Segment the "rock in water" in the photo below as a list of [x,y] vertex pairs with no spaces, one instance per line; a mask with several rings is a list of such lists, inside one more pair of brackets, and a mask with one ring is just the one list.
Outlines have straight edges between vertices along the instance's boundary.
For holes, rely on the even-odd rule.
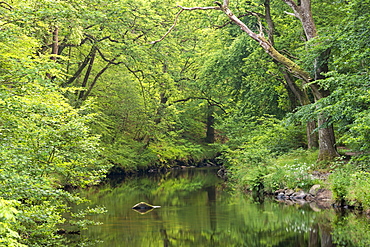
[[160,208],[160,206],[154,206],[149,204],[145,202],[141,202],[137,204],[132,207],[132,209],[149,209],[156,208]]
[[141,202],[137,204],[132,207],[132,209],[133,209],[138,212],[142,214],[146,213],[154,209],[155,208],[160,208],[160,206],[154,206],[149,204],[145,202]]

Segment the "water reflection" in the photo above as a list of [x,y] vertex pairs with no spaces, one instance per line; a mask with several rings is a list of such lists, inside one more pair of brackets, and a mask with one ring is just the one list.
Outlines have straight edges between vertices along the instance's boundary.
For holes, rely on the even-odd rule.
[[[326,247],[333,246],[332,231],[333,222],[338,221],[338,217],[333,211],[315,212],[307,205],[299,206],[288,206],[276,202],[272,199],[265,199],[263,203],[258,203],[249,196],[229,190],[221,179],[217,177],[215,169],[189,169],[185,170],[176,170],[166,174],[127,179],[123,182],[110,184],[105,186],[84,191],[85,195],[91,200],[93,205],[104,205],[109,213],[93,218],[105,224],[93,227],[87,231],[82,232],[82,236],[91,239],[99,239],[104,242],[93,246],[128,246],[132,247],[185,246],[193,247],[204,246],[233,246],[237,247],[246,246],[293,246]],[[155,209],[145,214],[139,214],[130,208],[141,200],[154,205],[160,205],[162,208]],[[336,246],[357,246],[347,241],[345,245]]]

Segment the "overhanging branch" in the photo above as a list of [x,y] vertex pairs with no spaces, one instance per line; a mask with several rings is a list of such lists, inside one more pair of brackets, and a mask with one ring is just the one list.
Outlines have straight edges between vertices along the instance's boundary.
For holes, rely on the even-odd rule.
[[187,98],[181,99],[173,101],[174,102],[169,105],[171,105],[175,103],[184,102],[186,102],[190,100],[206,100],[210,106],[216,106],[220,108],[226,115],[227,113],[225,109],[223,109],[223,107],[221,103],[209,98],[203,97],[189,97]]
[[[261,47],[275,60],[283,65],[293,74],[298,78],[302,79],[306,84],[312,80],[308,72],[303,69],[294,62],[287,57],[283,55],[275,49],[272,43],[263,36],[262,28],[262,24],[260,22],[260,33],[258,34],[254,32],[232,12],[229,8],[229,0],[224,0],[222,5],[220,2],[214,2],[219,6],[213,7],[185,7],[178,5],[178,7],[182,9],[178,13],[172,26],[164,36],[160,39],[151,43],[156,43],[162,41],[172,30],[175,26],[178,18],[181,13],[185,10],[189,11],[194,10],[219,10],[223,11],[230,20],[232,22],[239,26],[239,27],[253,39],[258,42]],[[291,0],[283,0],[288,4],[296,10],[297,6],[292,4],[295,3]],[[258,19],[259,16],[256,13],[255,15]]]

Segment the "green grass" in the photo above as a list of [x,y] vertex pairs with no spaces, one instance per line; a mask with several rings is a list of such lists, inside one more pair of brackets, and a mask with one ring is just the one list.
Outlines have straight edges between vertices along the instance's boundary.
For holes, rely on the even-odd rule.
[[291,152],[287,154],[280,156],[276,159],[272,161],[272,165],[270,165],[265,176],[264,175],[265,190],[268,192],[272,192],[277,189],[287,188],[294,189],[302,189],[306,190],[316,183],[318,183],[317,179],[311,177],[311,173],[315,170],[318,151],[307,151],[302,149],[298,149]]
[[278,157],[274,162],[277,166],[293,165],[302,164],[313,164],[316,168],[317,164],[318,150],[313,150],[315,151],[308,150],[299,149],[292,151],[292,152]]

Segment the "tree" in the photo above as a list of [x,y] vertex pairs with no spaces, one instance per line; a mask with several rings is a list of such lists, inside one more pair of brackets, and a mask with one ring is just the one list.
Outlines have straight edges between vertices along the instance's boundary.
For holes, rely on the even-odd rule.
[[[181,9],[179,13],[185,10],[222,10],[230,20],[237,25],[263,48],[268,55],[281,64],[291,73],[296,77],[302,80],[311,90],[316,100],[319,100],[328,96],[330,93],[319,85],[316,81],[322,77],[322,73],[327,71],[327,62],[321,63],[318,67],[319,61],[316,61],[315,71],[313,77],[304,69],[295,62],[275,49],[272,43],[267,39],[264,36],[263,30],[261,22],[259,22],[259,34],[253,31],[230,10],[229,5],[229,1],[225,0],[223,3],[215,2],[218,6],[214,7],[189,7],[177,6]],[[322,115],[318,117],[319,133],[319,145],[320,151],[318,160],[329,160],[338,156],[335,145],[335,140],[334,131],[332,125],[328,124],[328,116]],[[295,15],[300,21],[305,32],[307,40],[314,39],[317,35],[315,24],[312,17],[311,6],[311,2],[308,0],[304,1],[299,1],[299,5],[292,1],[283,1],[293,9]],[[325,52],[320,56],[322,61],[324,58]]]

